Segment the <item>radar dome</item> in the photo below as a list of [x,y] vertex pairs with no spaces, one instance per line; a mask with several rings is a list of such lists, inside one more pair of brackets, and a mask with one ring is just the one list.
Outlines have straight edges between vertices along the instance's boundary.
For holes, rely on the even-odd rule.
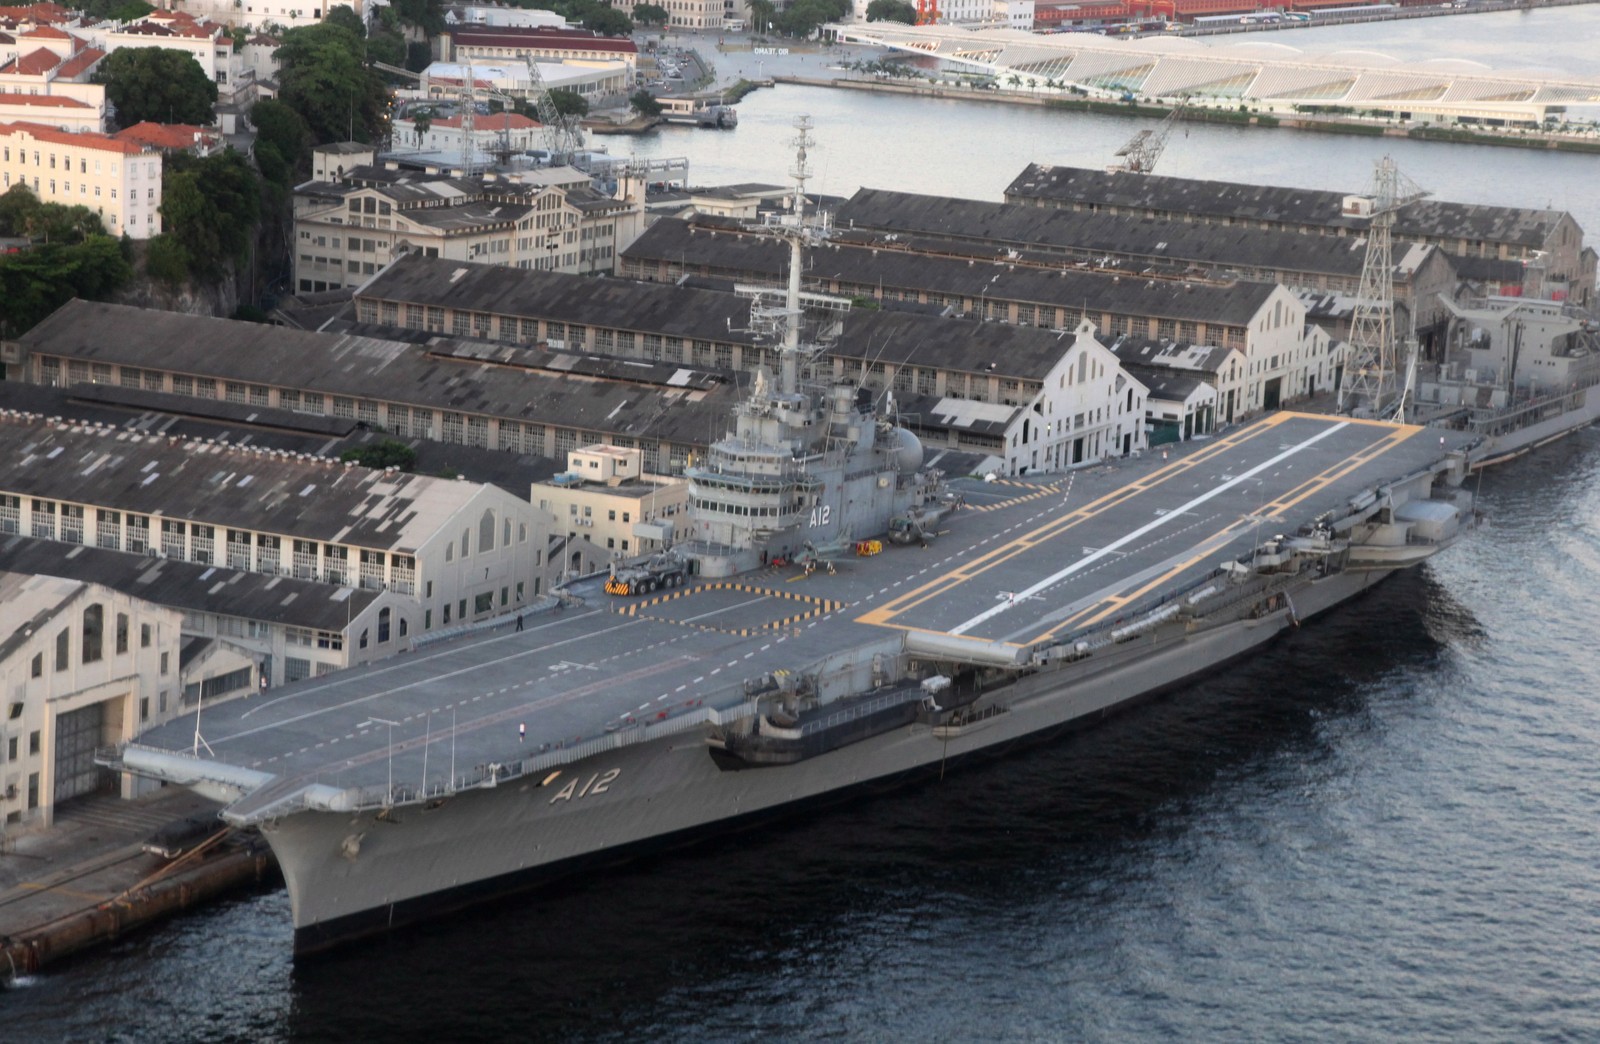
[[893,447],[892,452],[899,472],[903,475],[913,474],[921,468],[924,460],[924,448],[918,437],[905,428],[897,427],[892,430]]

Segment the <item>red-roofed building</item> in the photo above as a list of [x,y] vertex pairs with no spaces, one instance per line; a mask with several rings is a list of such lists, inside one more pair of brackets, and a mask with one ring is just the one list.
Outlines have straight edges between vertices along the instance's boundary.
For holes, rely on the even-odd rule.
[[[505,148],[521,152],[540,147],[542,124],[516,112],[475,116],[472,137],[472,150],[480,158]],[[395,122],[395,145],[397,149],[414,149],[424,152],[437,152],[460,156],[463,150],[464,136],[461,116],[433,119],[420,136],[414,120],[400,120]]]
[[54,52],[44,48],[38,48],[19,57],[0,67],[0,76],[9,75],[32,77],[43,77],[62,63],[62,57]]
[[23,34],[17,38],[18,51],[8,60],[0,61],[0,97],[7,97],[8,105],[0,114],[0,121],[22,119],[51,124],[70,130],[100,131],[104,129],[105,87],[88,81],[105,52],[92,47],[84,47],[78,38],[62,33],[59,38],[47,37],[41,41],[36,34]]
[[577,63],[606,61],[626,63],[630,82],[636,70],[638,55],[637,47],[630,37],[608,37],[587,30],[567,29],[462,26],[440,35],[442,60],[459,62],[469,57],[477,58],[526,61],[531,59],[548,58]]
[[95,47],[85,47],[59,65],[55,71],[55,80],[87,83],[103,59],[107,56],[107,52]]
[[22,121],[35,123],[74,133],[102,131],[104,126],[104,108],[75,98],[53,94],[27,94],[0,87],[0,122]]
[[184,124],[163,124],[146,121],[131,126],[112,135],[117,140],[136,144],[165,153],[184,151],[203,157],[221,150],[224,146],[223,136],[216,129]]
[[27,23],[48,24],[74,21],[79,14],[53,2],[42,2],[30,5],[0,7],[0,20]]
[[72,133],[30,122],[0,123],[0,193],[18,183],[27,184],[42,201],[84,206],[99,213],[109,233],[143,240],[160,233],[162,153],[135,141],[125,141],[100,133]]

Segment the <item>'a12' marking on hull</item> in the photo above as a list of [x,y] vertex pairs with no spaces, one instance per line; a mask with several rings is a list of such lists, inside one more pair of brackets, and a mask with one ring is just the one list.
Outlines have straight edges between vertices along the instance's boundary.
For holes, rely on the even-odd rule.
[[809,528],[825,527],[830,524],[831,516],[831,505],[822,505],[811,510],[809,517]]
[[580,778],[576,776],[551,798],[549,804],[600,794],[605,792],[620,775],[620,769],[615,768],[605,772],[591,775],[588,780],[579,786]]

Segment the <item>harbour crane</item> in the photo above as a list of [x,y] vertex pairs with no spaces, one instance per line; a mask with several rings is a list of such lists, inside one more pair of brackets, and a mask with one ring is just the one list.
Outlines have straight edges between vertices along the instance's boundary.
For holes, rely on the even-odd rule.
[[1122,172],[1140,174],[1150,173],[1162,152],[1176,122],[1190,99],[1187,95],[1180,99],[1156,129],[1141,129],[1114,154],[1122,161],[1106,167],[1108,173]]

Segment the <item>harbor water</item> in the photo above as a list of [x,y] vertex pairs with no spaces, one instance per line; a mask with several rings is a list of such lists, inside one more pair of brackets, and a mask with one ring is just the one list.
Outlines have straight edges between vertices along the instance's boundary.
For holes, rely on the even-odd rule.
[[[1266,652],[1087,732],[750,833],[738,834],[307,961],[293,961],[287,896],[279,888],[245,896],[132,936],[0,992],[0,1040],[41,1041],[653,1040],[1003,1040],[1540,1041],[1600,1039],[1600,912],[1594,868],[1600,845],[1600,663],[1593,637],[1600,601],[1600,433],[1591,429],[1483,477],[1479,497],[1490,523],[1469,541],[1284,638]],[[777,181],[790,160],[783,133],[796,111],[817,118],[819,191],[845,194],[862,184],[993,199],[1028,160],[1103,165],[1135,122],[783,88],[747,100],[737,132],[674,131],[639,147],[690,153],[698,181]],[[1412,177],[1442,197],[1567,208],[1600,238],[1594,157],[1384,142]],[[1201,127],[1169,144],[1164,172],[1321,187],[1359,188],[1371,167],[1373,141]],[[1590,41],[1600,37],[1596,8],[1563,8],[1545,23],[1520,22],[1516,46],[1538,56],[1581,38],[1560,22],[1587,17]],[[1380,34],[1412,32],[1434,21],[1362,28],[1369,49]],[[1450,34],[1497,31],[1453,17]]]

